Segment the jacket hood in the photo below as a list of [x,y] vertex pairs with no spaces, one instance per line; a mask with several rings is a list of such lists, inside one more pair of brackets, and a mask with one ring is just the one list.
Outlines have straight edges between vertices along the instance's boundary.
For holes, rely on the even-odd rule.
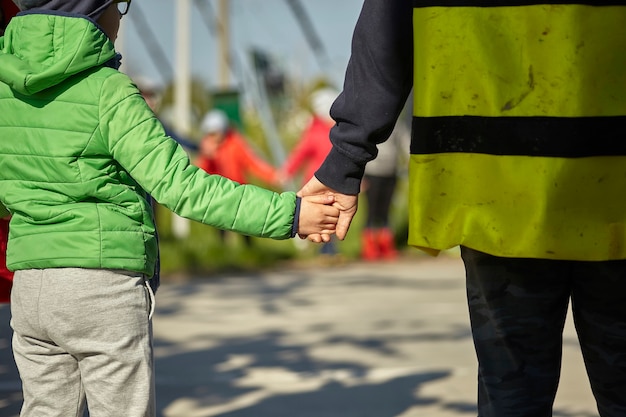
[[75,14],[79,14],[87,16],[96,21],[102,14],[107,7],[113,3],[113,0],[14,0],[14,3],[18,5],[21,10],[31,10],[35,9],[39,11],[62,11]]
[[0,82],[6,83],[14,90],[22,94],[31,95],[52,87],[83,71],[109,63],[117,57],[113,44],[103,31],[98,28],[94,22],[86,18],[71,16],[60,12],[53,14],[29,14],[19,15],[10,21],[4,37],[0,38]]

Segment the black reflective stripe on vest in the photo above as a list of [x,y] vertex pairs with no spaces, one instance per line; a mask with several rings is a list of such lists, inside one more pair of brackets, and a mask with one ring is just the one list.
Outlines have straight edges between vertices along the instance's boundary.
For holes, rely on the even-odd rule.
[[571,5],[573,4],[595,6],[615,6],[626,5],[626,1],[622,0],[603,0],[593,1],[595,0],[581,1],[555,0],[550,1],[514,0],[413,0],[413,8],[434,7],[498,7],[521,6],[539,5],[543,4],[550,5],[557,5],[564,4]]
[[516,155],[562,157],[611,156],[626,155],[626,116],[573,118],[553,117],[489,117],[467,116],[447,116],[443,117],[413,117],[413,138],[411,146],[411,154],[427,154],[457,152],[490,154],[497,155]]

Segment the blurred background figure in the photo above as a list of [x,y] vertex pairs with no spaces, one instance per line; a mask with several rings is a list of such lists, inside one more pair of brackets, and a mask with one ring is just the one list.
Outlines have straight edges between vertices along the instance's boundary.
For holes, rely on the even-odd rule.
[[[200,143],[199,150],[195,163],[198,167],[211,174],[218,174],[241,184],[261,182],[265,186],[277,188],[280,186],[279,176],[275,168],[255,153],[244,137],[233,125],[225,112],[219,109],[213,109],[204,116],[200,127],[203,135]],[[247,247],[252,243],[250,236],[243,236]],[[227,236],[225,231],[219,230],[222,240]]]
[[9,21],[13,16],[19,12],[19,10],[12,0],[0,0],[0,36],[2,36]]
[[199,149],[199,153],[195,161],[196,165],[211,174],[218,174],[240,183],[248,183],[260,180],[264,185],[276,187],[280,185],[278,173],[276,169],[256,154],[243,136],[232,124],[224,111],[217,109],[213,109],[206,114],[201,123],[202,138]]
[[332,146],[329,137],[329,132],[335,123],[330,117],[329,111],[332,104],[338,94],[336,90],[329,88],[323,88],[311,93],[310,104],[312,115],[310,122],[302,134],[299,141],[289,155],[282,168],[281,173],[283,181],[288,181],[301,174],[301,184],[306,183],[313,175],[327,155]]
[[[289,155],[281,170],[281,178],[284,185],[300,175],[300,183],[305,184],[314,174],[326,157],[332,146],[329,137],[329,132],[335,123],[330,116],[330,107],[339,94],[336,90],[328,87],[323,87],[311,93],[310,104],[312,116],[308,125],[302,134],[299,141]],[[320,254],[336,255],[337,251],[335,239],[331,237],[331,241],[323,244],[320,250]]]
[[6,251],[8,238],[9,222],[10,217],[6,217],[0,218],[0,303],[8,303],[10,300],[10,294],[12,286],[13,277],[13,273],[6,268]]
[[408,169],[408,154],[410,143],[410,134],[409,125],[399,120],[388,140],[378,145],[378,156],[366,165],[362,186],[362,191],[366,200],[366,221],[361,238],[361,259],[368,261],[396,259],[398,253],[395,242],[395,235],[390,223],[390,212],[399,176]]
[[[10,216],[3,216],[0,214],[0,303],[8,303],[10,300],[10,294],[12,286],[13,277],[13,273],[6,268],[6,248],[8,237]],[[10,20],[19,10],[11,0],[0,0],[0,36],[3,36],[6,26]],[[4,211],[0,209],[0,212]]]

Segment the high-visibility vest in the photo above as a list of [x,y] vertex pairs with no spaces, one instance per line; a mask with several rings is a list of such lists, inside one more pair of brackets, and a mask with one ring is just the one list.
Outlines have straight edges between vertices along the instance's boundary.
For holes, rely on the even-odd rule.
[[596,260],[626,259],[626,2],[604,1],[597,4],[535,4],[524,2],[454,0],[418,1],[414,10],[414,111],[410,171],[410,221],[409,244],[434,252],[462,245],[498,256],[575,260]]

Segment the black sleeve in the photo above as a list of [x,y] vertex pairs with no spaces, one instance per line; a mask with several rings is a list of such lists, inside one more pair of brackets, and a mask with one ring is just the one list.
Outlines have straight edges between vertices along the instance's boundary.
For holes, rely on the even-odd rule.
[[331,108],[331,115],[336,123],[330,134],[333,148],[315,175],[325,185],[337,191],[348,194],[358,194],[366,163],[376,157],[377,152],[376,145],[386,140],[389,136],[412,88],[413,80],[413,42],[412,19],[413,8],[411,0],[365,0],[353,34],[351,56],[347,67],[343,89]]

